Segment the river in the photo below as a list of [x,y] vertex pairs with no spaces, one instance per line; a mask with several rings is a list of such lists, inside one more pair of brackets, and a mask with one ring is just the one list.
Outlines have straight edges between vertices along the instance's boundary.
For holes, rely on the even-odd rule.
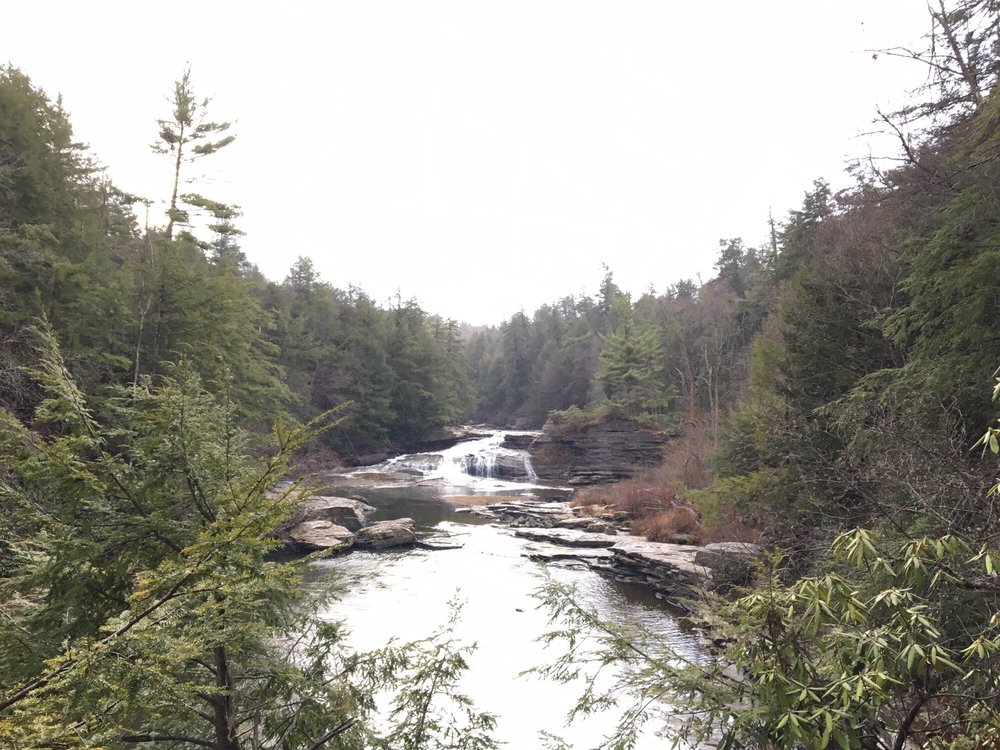
[[[511,530],[468,512],[446,499],[449,495],[488,496],[533,493],[567,495],[566,491],[534,485],[527,453],[502,448],[503,433],[495,433],[488,438],[460,444],[441,453],[402,457],[378,466],[355,470],[336,479],[337,493],[359,496],[378,509],[375,519],[413,517],[419,530],[448,535],[461,548],[372,552],[359,551],[312,563],[306,584],[313,586],[344,585],[344,592],[324,615],[347,623],[351,646],[361,651],[379,647],[392,638],[405,641],[427,637],[448,620],[450,602],[456,599],[463,605],[456,636],[465,643],[476,643],[462,687],[478,706],[499,716],[495,736],[512,748],[541,748],[540,730],[560,735],[575,749],[593,748],[614,727],[616,716],[613,711],[563,724],[583,685],[564,685],[520,675],[527,669],[551,662],[556,655],[537,640],[550,626],[533,593],[549,578],[577,586],[580,601],[610,620],[635,620],[668,637],[680,652],[697,657],[697,639],[680,624],[673,612],[642,586],[614,582],[578,564],[543,565],[524,557],[532,543],[515,536]],[[503,481],[491,476],[499,455],[508,466],[516,456],[525,460],[525,482]],[[672,743],[649,734],[637,746],[643,750],[666,747]]]

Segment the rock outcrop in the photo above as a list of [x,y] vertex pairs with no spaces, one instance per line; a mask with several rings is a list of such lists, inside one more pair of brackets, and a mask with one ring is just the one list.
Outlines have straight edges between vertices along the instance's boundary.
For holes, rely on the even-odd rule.
[[522,433],[509,433],[505,435],[502,444],[504,448],[520,450],[528,450],[540,433],[530,432],[524,432]]
[[666,433],[642,428],[635,420],[612,419],[572,429],[547,427],[541,436],[535,439],[530,450],[535,471],[541,479],[577,485],[587,485],[617,481],[631,476],[643,468],[661,463],[664,445],[670,436]]
[[326,520],[309,520],[295,525],[287,533],[288,542],[295,550],[306,552],[318,550],[335,550],[348,548],[353,544],[354,534],[346,528]]
[[415,523],[412,518],[401,518],[392,520],[380,521],[364,527],[357,532],[354,542],[356,548],[381,549],[399,546],[411,545],[416,542]]
[[515,531],[515,535],[542,544],[530,546],[526,553],[530,558],[546,562],[571,560],[583,563],[618,580],[646,585],[659,597],[682,609],[690,610],[690,601],[701,591],[714,587],[716,583],[712,569],[696,562],[700,547],[654,542],[628,534],[599,534],[563,528],[532,529],[524,528]]
[[515,536],[564,546],[588,548],[611,548],[619,541],[617,536],[613,535],[592,533],[564,528],[557,528],[539,529],[526,528],[515,531]]
[[355,532],[365,525],[368,516],[375,512],[375,508],[361,501],[351,498],[328,496],[314,496],[297,506],[292,516],[279,531],[279,536],[283,536],[285,532],[293,527],[308,521],[326,521],[345,528],[349,531]]

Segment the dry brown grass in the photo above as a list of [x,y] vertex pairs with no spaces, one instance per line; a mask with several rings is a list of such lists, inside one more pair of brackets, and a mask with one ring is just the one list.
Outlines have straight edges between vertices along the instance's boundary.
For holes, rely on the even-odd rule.
[[643,535],[652,541],[667,542],[681,540],[688,542],[731,541],[757,542],[763,532],[751,517],[742,516],[734,509],[727,510],[703,527],[697,510],[678,498],[676,488],[701,489],[708,487],[713,478],[709,468],[709,458],[714,448],[711,423],[707,418],[686,425],[681,435],[667,444],[662,465],[642,471],[631,479],[608,485],[590,487],[578,492],[571,501],[574,506],[591,509],[595,515],[608,507],[624,512],[631,522],[632,533]]
[[735,508],[730,508],[722,512],[720,516],[705,524],[703,529],[705,542],[733,541],[738,542],[757,543],[765,531],[753,517],[742,514]]
[[702,532],[698,517],[695,511],[689,507],[683,506],[677,506],[639,519],[633,522],[631,529],[631,533],[645,536],[648,540],[656,542],[675,542],[700,543],[702,536]]
[[572,504],[583,509],[592,509],[595,514],[601,509],[611,508],[625,513],[631,522],[630,532],[658,542],[698,542],[701,537],[698,515],[692,508],[678,504],[674,487],[662,481],[658,469],[644,472],[635,478],[608,485],[586,488],[573,497]]
[[578,507],[595,506],[611,506],[626,513],[630,519],[637,519],[672,507],[676,494],[672,486],[647,480],[645,472],[638,477],[613,484],[590,487],[580,491],[574,497],[571,504]]
[[658,472],[672,484],[693,489],[703,489],[711,484],[712,476],[709,466],[709,459],[715,447],[713,440],[711,422],[707,419],[701,419],[695,422],[686,424],[681,435],[669,442],[665,451],[663,464],[658,468]]

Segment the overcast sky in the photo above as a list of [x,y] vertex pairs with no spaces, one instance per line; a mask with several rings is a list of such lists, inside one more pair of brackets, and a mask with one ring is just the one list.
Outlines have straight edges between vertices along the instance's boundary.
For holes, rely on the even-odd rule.
[[719,238],[741,236],[751,245],[765,240],[769,208],[779,221],[820,175],[843,187],[845,160],[869,152],[890,153],[893,144],[866,136],[877,106],[895,106],[925,75],[916,65],[872,54],[871,49],[916,42],[928,28],[926,5],[916,0],[719,0],[713,3],[625,0],[368,0],[255,4],[228,2],[34,2],[5,6],[0,31],[0,53],[54,97],[61,93],[79,139],[89,144],[118,186],[155,200],[148,221],[161,225],[172,174],[167,158],[151,153],[157,119],[169,115],[167,96],[188,62],[197,95],[210,97],[213,118],[234,121],[237,142],[188,171],[197,192],[242,206],[243,249],[269,278],[281,280],[298,255],[311,256],[324,279],[340,287],[355,283],[383,303],[398,290],[433,312],[477,324],[493,323],[569,294],[595,292],[606,261],[621,286],[636,293],[690,277],[710,278]]

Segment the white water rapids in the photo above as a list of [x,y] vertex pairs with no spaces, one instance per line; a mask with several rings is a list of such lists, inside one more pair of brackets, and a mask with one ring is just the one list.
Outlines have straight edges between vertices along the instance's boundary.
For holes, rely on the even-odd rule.
[[464,441],[442,451],[401,455],[377,465],[355,469],[347,475],[362,478],[369,475],[385,474],[393,486],[399,486],[401,476],[410,476],[410,483],[422,485],[430,484],[471,489],[476,492],[491,492],[538,488],[538,479],[527,451],[503,446],[507,435],[534,435],[529,432],[495,431],[485,437]]

